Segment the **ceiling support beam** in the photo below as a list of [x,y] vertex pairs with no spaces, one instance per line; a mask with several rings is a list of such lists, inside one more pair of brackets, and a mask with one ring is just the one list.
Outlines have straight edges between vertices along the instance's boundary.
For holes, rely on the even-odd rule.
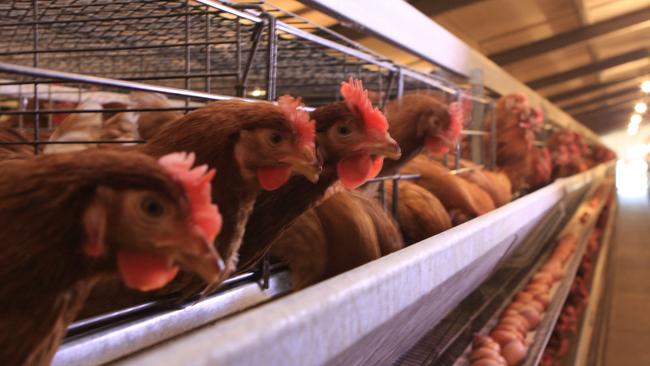
[[430,0],[409,0],[408,2],[413,6],[426,15],[432,17],[457,9],[480,2],[485,0],[445,0],[441,1],[437,0],[432,1]]
[[[433,0],[410,0],[409,3],[428,17],[433,17],[449,11],[457,9],[486,0]],[[333,31],[343,35],[350,40],[357,41],[367,36],[365,29],[357,24],[349,23],[344,24],[339,23],[328,28]],[[302,2],[308,5],[308,2]],[[309,9],[307,6],[305,9]]]
[[633,111],[633,104],[639,99],[636,95],[632,97],[623,99],[611,104],[601,105],[593,109],[581,112],[573,115],[578,120],[592,116],[595,114],[601,114],[609,109],[623,105],[625,105],[625,109],[630,113],[634,112]]
[[[575,30],[562,33],[537,41],[488,55],[496,63],[502,65],[510,64],[525,59],[529,58],[587,40],[610,33],[641,23],[646,22],[650,20],[650,6],[646,8],[590,25],[579,28]],[[453,3],[450,1],[434,1],[431,3]]]
[[601,134],[615,129],[624,128],[628,122],[631,109],[631,105],[623,105],[627,103],[621,102],[613,105],[600,108],[598,112],[590,112],[579,117],[581,121],[587,126],[598,133]]
[[547,97],[552,102],[556,103],[562,100],[571,98],[603,89],[625,83],[638,79],[642,77],[648,73],[644,72],[636,75],[614,80],[609,81],[597,84],[588,85],[583,87],[574,89]]
[[627,95],[632,94],[632,93],[637,94],[637,98],[641,98],[641,92],[638,86],[624,89],[618,91],[596,97],[592,98],[587,101],[574,104],[565,107],[562,109],[569,110],[573,110],[587,106],[597,103],[604,102],[613,98],[619,97]]
[[538,89],[597,72],[611,68],[623,64],[643,59],[649,56],[648,50],[643,48],[605,59],[583,66],[577,68],[536,79],[527,83],[528,86],[534,89]]

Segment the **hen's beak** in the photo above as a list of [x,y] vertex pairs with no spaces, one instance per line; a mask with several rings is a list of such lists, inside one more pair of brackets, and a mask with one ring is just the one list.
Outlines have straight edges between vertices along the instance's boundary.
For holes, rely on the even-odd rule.
[[213,243],[211,243],[201,234],[193,230],[192,233],[181,241],[181,245],[177,245],[173,247],[168,247],[170,259],[184,270],[199,275],[206,283],[210,284],[219,280],[225,270],[225,266],[224,262],[214,247]]
[[316,183],[322,170],[322,165],[316,155],[315,149],[312,147],[304,146],[294,155],[290,155],[283,159],[282,162],[289,164],[295,172],[303,176],[313,183]]
[[385,135],[378,139],[366,142],[361,144],[360,147],[363,150],[372,155],[384,156],[395,161],[401,157],[401,150],[399,145],[393,138],[388,135]]

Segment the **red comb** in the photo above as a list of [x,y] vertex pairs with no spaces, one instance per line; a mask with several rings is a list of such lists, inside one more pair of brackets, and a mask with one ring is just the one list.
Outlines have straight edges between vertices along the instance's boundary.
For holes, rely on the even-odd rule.
[[306,145],[315,143],[315,122],[309,118],[309,113],[302,109],[303,105],[300,98],[295,98],[289,95],[283,95],[278,100],[278,105],[285,115],[295,126],[298,136],[300,142]]
[[342,82],[340,92],[343,97],[348,108],[353,111],[358,111],[361,115],[365,123],[367,129],[371,131],[376,131],[380,133],[386,133],[388,130],[388,123],[386,118],[382,112],[377,108],[373,107],[371,102],[368,96],[368,92],[363,87],[361,80],[350,78],[348,82]]
[[450,140],[454,142],[457,140],[461,133],[463,126],[464,118],[464,112],[462,107],[459,102],[454,102],[449,105],[448,110],[451,119],[450,124],[448,128],[444,133],[446,137]]
[[203,165],[193,168],[192,167],[195,161],[195,157],[194,153],[182,153],[173,153],[163,156],[159,160],[159,164],[163,166],[169,173],[183,185],[190,202],[191,218],[197,229],[209,242],[213,242],[221,228],[222,220],[221,216],[216,205],[212,204],[211,197],[211,181],[215,174],[215,169],[208,170],[208,165]]

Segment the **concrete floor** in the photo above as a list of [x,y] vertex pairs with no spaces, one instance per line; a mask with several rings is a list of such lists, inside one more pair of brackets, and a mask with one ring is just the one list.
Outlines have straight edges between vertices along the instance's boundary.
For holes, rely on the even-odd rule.
[[611,270],[609,275],[613,275],[613,287],[606,342],[605,356],[605,366],[624,366],[650,365],[650,204],[648,195],[641,197],[619,197],[619,206],[612,241],[614,248],[612,255]]

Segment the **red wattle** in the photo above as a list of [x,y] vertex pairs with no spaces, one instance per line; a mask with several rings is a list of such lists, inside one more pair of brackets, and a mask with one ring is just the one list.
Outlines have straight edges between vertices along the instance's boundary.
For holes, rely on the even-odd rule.
[[282,167],[264,168],[257,169],[256,174],[257,178],[260,183],[261,187],[265,190],[269,191],[277,189],[283,185],[289,180],[291,171],[290,167],[284,166],[280,166]]
[[340,160],[337,165],[337,170],[338,176],[341,182],[346,188],[353,189],[359,186],[365,182],[370,174],[374,164],[370,155],[368,154],[360,154]]
[[436,154],[441,153],[446,153],[450,151],[449,146],[448,146],[440,139],[436,137],[428,137],[425,142],[425,144],[427,148],[432,153]]
[[176,275],[178,271],[178,267],[168,265],[165,257],[160,255],[146,254],[138,252],[122,250],[117,253],[117,260],[118,270],[123,280],[128,287],[143,291],[147,291],[157,289],[162,287],[171,281]]
[[373,161],[371,169],[369,172],[367,179],[371,179],[376,177],[380,172],[383,166],[384,156],[377,156]]

